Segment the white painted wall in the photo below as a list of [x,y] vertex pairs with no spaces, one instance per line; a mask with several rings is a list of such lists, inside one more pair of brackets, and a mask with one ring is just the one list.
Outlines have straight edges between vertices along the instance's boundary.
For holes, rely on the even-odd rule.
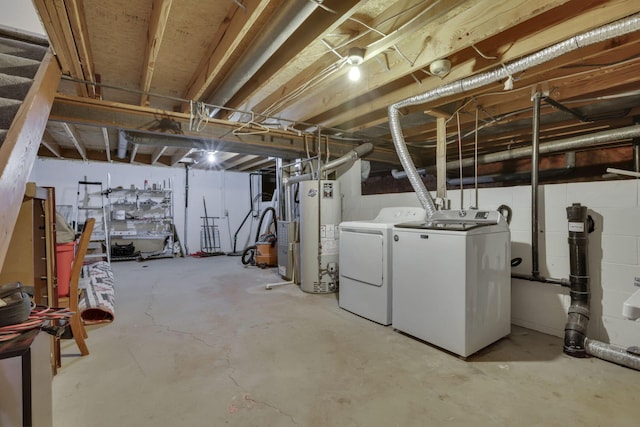
[[[622,303],[638,289],[633,280],[640,277],[640,180],[617,180],[613,181],[546,185],[540,187],[541,208],[539,218],[540,232],[540,274],[546,277],[569,278],[569,261],[566,207],[578,202],[588,207],[597,229],[589,237],[589,252],[591,284],[591,315],[588,334],[591,338],[623,346],[640,345],[640,322],[622,318]],[[570,300],[567,289],[548,284],[513,279],[512,284],[512,323],[557,336],[562,336]],[[502,204],[510,206],[514,214],[511,224],[512,257],[523,257],[523,264],[512,269],[514,273],[531,274],[531,191],[530,186],[479,189],[479,209],[495,209]],[[339,177],[343,193],[343,220],[360,220],[374,218],[382,207],[405,206],[420,206],[415,193],[406,193],[362,196],[360,190],[360,167],[357,163]],[[460,190],[447,192],[454,210],[460,208]],[[475,203],[474,189],[464,190],[464,208]]]
[[[176,168],[134,165],[123,163],[88,163],[80,161],[37,158],[29,179],[42,186],[52,186],[56,188],[56,205],[75,205],[77,197],[77,182],[83,180],[103,182],[105,190],[107,186],[107,176],[111,175],[111,188],[121,186],[128,189],[132,184],[141,189],[147,179],[149,183],[172,182],[174,197],[174,220],[180,239],[184,244],[185,180],[186,176],[184,168]],[[215,220],[220,232],[222,252],[230,252],[232,248],[232,237],[235,232],[250,209],[249,174],[245,173],[193,170],[189,170],[189,197],[187,243],[190,254],[200,250],[200,230],[204,213],[203,196],[206,200],[208,216],[220,217]],[[254,243],[258,218],[266,204],[259,204],[239,234],[236,247],[240,252],[248,245]],[[260,182],[259,177],[254,176],[254,195],[260,191]]]
[[31,1],[27,0],[0,0],[0,25],[16,28],[41,35],[46,35],[39,18]]

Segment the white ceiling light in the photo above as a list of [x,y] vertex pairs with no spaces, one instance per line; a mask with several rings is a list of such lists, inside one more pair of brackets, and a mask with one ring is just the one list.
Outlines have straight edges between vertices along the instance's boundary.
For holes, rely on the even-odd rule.
[[347,63],[352,66],[348,74],[349,80],[356,81],[360,79],[361,73],[359,67],[359,65],[363,63],[364,59],[365,50],[361,48],[357,47],[353,47],[349,49],[347,57]]
[[214,151],[209,151],[207,154],[207,160],[210,164],[211,163],[215,162],[216,158],[216,152]]
[[431,74],[438,77],[444,77],[450,72],[451,68],[451,62],[446,59],[441,59],[434,61],[430,64],[429,69]]

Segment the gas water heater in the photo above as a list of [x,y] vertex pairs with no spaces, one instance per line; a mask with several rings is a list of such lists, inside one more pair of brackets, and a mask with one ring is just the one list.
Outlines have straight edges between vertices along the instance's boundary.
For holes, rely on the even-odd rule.
[[313,180],[301,182],[299,191],[300,213],[300,286],[303,291],[311,293],[327,293],[336,292],[338,283],[339,225],[341,221],[341,199],[338,180]]

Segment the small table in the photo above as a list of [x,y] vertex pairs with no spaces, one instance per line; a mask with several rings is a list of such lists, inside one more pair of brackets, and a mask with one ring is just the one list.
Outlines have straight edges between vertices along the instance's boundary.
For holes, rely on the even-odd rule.
[[7,359],[20,356],[22,360],[21,362],[22,368],[22,410],[23,426],[32,426],[32,387],[31,364],[31,346],[34,340],[40,331],[39,327],[25,332],[19,336],[9,341],[0,343],[0,360]]

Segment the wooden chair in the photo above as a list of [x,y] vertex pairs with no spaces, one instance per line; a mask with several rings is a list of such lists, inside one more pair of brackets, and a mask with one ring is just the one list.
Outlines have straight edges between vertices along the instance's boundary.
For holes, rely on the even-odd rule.
[[75,257],[72,263],[70,279],[69,309],[75,313],[70,320],[71,331],[82,356],[90,354],[84,339],[89,338],[82,322],[78,306],[80,293],[79,282],[84,260],[90,241],[91,236],[95,223],[95,218],[89,218],[85,223],[78,245]]

